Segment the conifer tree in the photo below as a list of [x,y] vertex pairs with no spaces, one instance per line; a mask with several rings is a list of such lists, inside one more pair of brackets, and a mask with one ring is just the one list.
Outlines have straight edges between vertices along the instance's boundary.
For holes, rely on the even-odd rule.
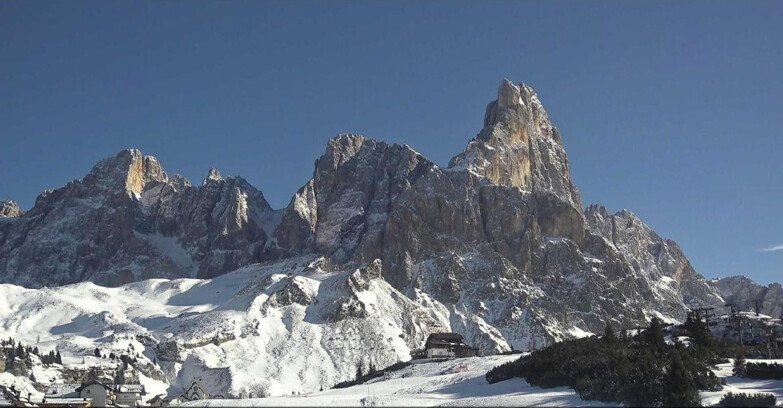
[[666,346],[664,339],[663,331],[663,327],[661,321],[657,317],[653,317],[648,328],[644,333],[644,339],[654,350],[659,351],[664,350]]
[[701,406],[701,402],[694,379],[689,373],[678,352],[674,352],[671,363],[664,379],[663,405],[674,407],[692,407]]
[[689,336],[695,345],[699,347],[703,351],[710,351],[713,347],[713,340],[708,325],[700,319],[694,319],[690,314],[686,320],[684,326]]
[[733,372],[734,376],[744,377],[746,373],[746,360],[743,352],[739,352],[735,359],[733,367]]
[[603,340],[607,343],[611,344],[616,342],[617,341],[617,337],[614,332],[611,326],[607,323],[605,327],[603,338]]

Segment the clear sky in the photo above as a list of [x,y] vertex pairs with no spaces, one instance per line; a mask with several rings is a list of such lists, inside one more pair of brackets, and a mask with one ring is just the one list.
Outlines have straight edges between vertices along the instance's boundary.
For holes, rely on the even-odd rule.
[[783,250],[763,252],[759,249],[783,245],[783,163],[783,2],[441,2],[137,2],[2,2],[0,13],[0,199],[12,199],[29,209],[42,189],[58,187],[87,173],[97,161],[131,146],[158,157],[170,174],[180,173],[199,184],[213,165],[228,175],[241,175],[262,190],[272,205],[281,208],[308,178],[328,139],[340,132],[357,132],[376,139],[407,144],[443,166],[481,129],[485,107],[504,77],[533,86],[562,135],[585,204],[602,203],[614,211],[627,207],[664,236],[677,240],[698,271],[708,277],[746,274],[761,282],[783,281]]

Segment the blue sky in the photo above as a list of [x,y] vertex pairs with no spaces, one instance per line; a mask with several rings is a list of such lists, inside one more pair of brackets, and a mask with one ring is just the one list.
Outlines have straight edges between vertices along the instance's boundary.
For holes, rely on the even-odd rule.
[[745,274],[763,282],[783,280],[783,249],[759,251],[783,245],[783,165],[780,160],[783,149],[783,2],[393,2],[29,2],[0,2],[0,199],[13,199],[28,209],[42,189],[58,187],[87,173],[94,163],[130,146],[159,158],[169,173],[180,173],[198,183],[213,165],[226,174],[241,175],[263,191],[274,207],[282,207],[312,173],[314,160],[322,154],[327,140],[340,132],[358,132],[377,139],[407,144],[443,166],[480,130],[486,104],[495,97],[498,82],[504,77],[533,86],[562,135],[585,204],[600,203],[615,211],[628,207],[662,235],[676,239],[699,272],[708,277]]

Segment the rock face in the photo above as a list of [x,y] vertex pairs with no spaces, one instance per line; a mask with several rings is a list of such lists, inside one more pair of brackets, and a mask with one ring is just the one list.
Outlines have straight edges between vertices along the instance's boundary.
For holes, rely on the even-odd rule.
[[483,176],[496,184],[543,192],[548,192],[578,208],[582,206],[577,190],[571,182],[569,165],[559,132],[551,123],[548,116],[534,91],[525,84],[515,85],[506,78],[501,82],[498,93],[498,99],[489,104],[486,111],[483,128],[475,140],[471,141],[464,152],[451,160],[449,167],[453,169],[466,169],[473,173]]
[[31,287],[65,284],[88,280],[102,285],[113,286],[148,278],[207,277],[215,276],[261,259],[268,236],[264,229],[273,230],[276,216],[260,192],[239,177],[224,179],[208,178],[202,187],[193,187],[190,182],[180,176],[169,177],[155,157],[143,155],[139,150],[127,150],[99,163],[82,180],[72,181],[63,188],[42,193],[31,210],[5,227],[5,233],[0,236],[0,274],[4,281]]
[[14,218],[22,216],[24,213],[19,207],[16,202],[12,201],[0,201],[0,218]]
[[[98,164],[86,178],[40,196],[31,212],[0,225],[0,273],[1,281],[36,287],[88,280],[110,286],[153,277],[214,277],[251,263],[314,255],[342,270],[359,270],[344,283],[361,292],[371,280],[381,278],[422,312],[412,326],[456,331],[484,352],[531,349],[552,341],[602,331],[607,322],[618,328],[636,326],[657,315],[670,319],[684,319],[688,304],[723,305],[719,291],[695,272],[674,241],[662,239],[628,211],[610,215],[605,208],[592,206],[585,212],[578,192],[573,183],[562,139],[532,88],[503,80],[496,100],[488,104],[482,131],[443,169],[409,147],[375,141],[356,134],[341,134],[328,143],[325,154],[316,161],[313,177],[298,191],[284,210],[272,211],[261,193],[239,177],[224,178],[213,168],[199,188],[179,176],[168,177],[156,159],[131,149]],[[368,317],[364,299],[341,289],[321,307],[320,318],[328,322]],[[301,280],[289,279],[265,307],[306,306],[318,299]]]
[[783,288],[780,283],[775,283],[765,286],[757,283],[745,276],[732,276],[714,281],[715,285],[720,291],[726,302],[732,304],[738,311],[751,311],[755,310],[757,300],[762,314],[777,318],[783,317]]
[[571,182],[568,162],[560,136],[531,88],[502,81],[497,100],[488,105],[483,130],[444,170],[407,146],[390,145],[355,135],[341,135],[329,142],[326,152],[317,162],[313,177],[296,195],[283,214],[283,221],[275,233],[281,256],[313,252],[326,255],[339,264],[363,265],[380,258],[384,279],[416,301],[433,307],[444,321],[486,352],[538,347],[552,340],[588,332],[600,333],[606,321],[627,328],[658,314],[674,319],[684,319],[688,304],[722,304],[719,292],[696,273],[674,242],[662,239],[635,217],[635,228],[607,236],[604,224],[613,218],[589,209],[587,222],[577,190]]
[[706,279],[695,271],[675,241],[660,237],[631,212],[626,210],[610,215],[605,207],[593,205],[587,208],[586,217],[591,230],[605,239],[618,251],[625,262],[632,268],[636,275],[647,279],[646,284],[654,290],[657,299],[663,299],[675,305],[682,301],[691,305],[720,305],[722,301],[721,293],[706,281]]

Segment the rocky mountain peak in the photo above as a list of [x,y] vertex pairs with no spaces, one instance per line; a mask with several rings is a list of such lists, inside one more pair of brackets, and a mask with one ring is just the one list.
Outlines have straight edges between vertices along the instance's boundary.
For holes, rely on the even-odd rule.
[[497,99],[489,103],[485,112],[484,126],[475,139],[469,142],[465,150],[450,161],[449,168],[456,170],[465,170],[484,177],[494,184],[520,188],[528,191],[552,193],[561,199],[581,209],[581,200],[575,187],[571,182],[569,163],[559,132],[551,123],[547,114],[533,89],[525,84],[517,85],[505,78],[499,85]]
[[591,204],[586,208],[585,212],[585,216],[593,214],[598,215],[603,217],[607,217],[611,215],[608,209],[603,205],[595,204]]
[[326,152],[320,160],[319,158],[319,163],[327,163],[334,170],[349,160],[357,154],[368,139],[361,135],[349,133],[339,134],[328,142]]
[[156,157],[143,155],[139,149],[125,149],[114,156],[98,163],[84,179],[83,182],[88,185],[94,185],[111,189],[122,188],[130,195],[138,197],[142,192],[146,184],[152,182],[165,182],[169,179]]
[[208,172],[208,176],[204,179],[203,184],[205,185],[209,183],[210,182],[219,181],[223,181],[224,179],[221,174],[216,168],[212,167]]
[[0,201],[0,218],[16,218],[22,216],[24,213],[20,208],[16,202],[12,201]]
[[513,82],[508,79],[503,79],[499,86],[497,102],[500,108],[509,108],[515,106],[522,105],[523,103],[521,99],[520,87],[515,85]]

